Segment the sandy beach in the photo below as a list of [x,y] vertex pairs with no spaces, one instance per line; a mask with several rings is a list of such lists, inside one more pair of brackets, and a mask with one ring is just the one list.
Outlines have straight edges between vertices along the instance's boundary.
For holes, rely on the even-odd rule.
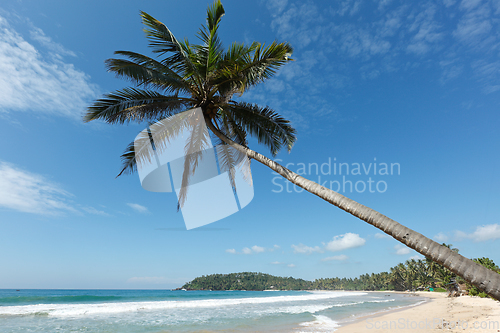
[[373,316],[361,318],[352,323],[348,323],[339,328],[336,332],[341,333],[366,332],[370,331],[379,333],[392,332],[500,332],[500,302],[488,298],[484,298],[465,296],[449,298],[446,293],[436,293],[420,292],[415,295],[429,298],[429,301],[419,305],[399,310],[381,313]]

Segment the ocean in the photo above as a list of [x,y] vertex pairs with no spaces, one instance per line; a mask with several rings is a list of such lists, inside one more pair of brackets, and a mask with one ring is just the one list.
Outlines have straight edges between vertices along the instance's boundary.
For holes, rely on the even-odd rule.
[[387,292],[371,293],[367,292],[317,291],[222,291],[146,290],[0,290],[0,333],[51,332],[140,333],[193,332],[333,332],[340,325],[365,315],[387,310],[411,306],[424,301],[423,298],[402,294]]

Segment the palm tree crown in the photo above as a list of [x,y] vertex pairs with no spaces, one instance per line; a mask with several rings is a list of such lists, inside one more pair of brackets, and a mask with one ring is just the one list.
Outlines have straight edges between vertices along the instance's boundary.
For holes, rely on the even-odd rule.
[[[201,108],[206,121],[233,141],[246,147],[248,134],[257,138],[258,142],[268,146],[273,157],[283,146],[290,150],[296,139],[295,130],[286,119],[270,108],[232,99],[235,94],[241,95],[247,90],[273,76],[280,67],[291,60],[292,48],[288,43],[274,42],[267,46],[253,41],[250,45],[234,42],[225,51],[218,36],[218,28],[225,11],[220,1],[216,0],[207,10],[207,25],[201,27],[198,33],[201,44],[190,44],[187,39],[179,42],[166,26],[145,12],[141,13],[147,39],[153,53],[157,55],[156,59],[130,51],[118,51],[114,53],[127,59],[108,59],[106,63],[107,69],[120,77],[130,80],[136,86],[109,93],[89,107],[83,117],[86,122],[99,119],[111,124],[131,122],[155,122],[172,115],[197,107]],[[134,143],[130,143],[122,157],[124,165],[120,174],[132,172],[136,169]]]

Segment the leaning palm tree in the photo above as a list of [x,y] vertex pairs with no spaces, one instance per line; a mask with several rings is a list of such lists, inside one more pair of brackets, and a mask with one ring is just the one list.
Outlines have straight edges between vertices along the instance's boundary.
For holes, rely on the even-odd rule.
[[[266,46],[256,42],[246,45],[242,43],[233,43],[225,50],[218,36],[218,28],[225,11],[220,1],[216,0],[207,10],[207,25],[202,27],[198,34],[202,44],[190,44],[187,40],[179,41],[165,25],[145,12],[141,13],[146,35],[153,53],[157,55],[156,59],[130,51],[117,51],[116,54],[126,59],[110,59],[106,61],[108,70],[133,82],[136,86],[107,94],[88,108],[84,117],[84,121],[102,120],[110,124],[122,124],[130,122],[154,122],[193,108],[201,108],[208,128],[221,143],[238,151],[250,158],[267,166],[294,184],[374,226],[433,261],[442,265],[500,301],[500,275],[474,262],[383,215],[378,212],[303,177],[282,166],[248,147],[247,135],[256,137],[258,142],[268,147],[273,156],[283,148],[291,150],[296,138],[294,129],[287,120],[270,108],[235,100],[234,95],[241,95],[250,88],[272,77],[279,68],[291,60],[292,47],[287,43],[274,42]],[[124,166],[120,174],[134,172],[137,164],[133,142],[122,155]]]

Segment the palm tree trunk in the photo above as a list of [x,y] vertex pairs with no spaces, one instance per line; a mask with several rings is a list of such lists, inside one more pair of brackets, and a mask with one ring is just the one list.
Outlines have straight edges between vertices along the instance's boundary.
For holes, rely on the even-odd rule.
[[338,193],[322,186],[299,175],[266,157],[229,139],[222,133],[216,129],[211,120],[207,118],[206,122],[211,131],[227,144],[244,153],[250,158],[263,164],[276,172],[292,183],[296,185],[381,230],[395,239],[435,262],[442,265],[500,302],[500,274],[493,271],[473,261],[405,226],[376,211]]

